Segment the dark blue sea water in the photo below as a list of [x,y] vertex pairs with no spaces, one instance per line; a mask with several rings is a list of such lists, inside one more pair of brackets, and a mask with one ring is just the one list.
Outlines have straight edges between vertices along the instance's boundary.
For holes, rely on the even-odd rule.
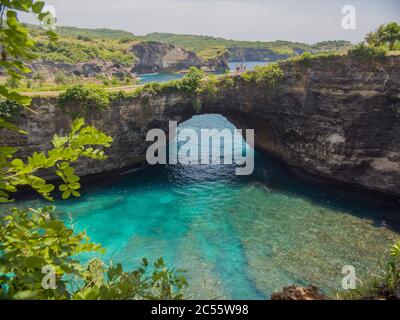
[[[92,240],[101,244],[107,249],[103,259],[123,263],[127,269],[137,267],[143,257],[153,260],[163,256],[169,266],[186,269],[192,298],[249,299],[268,299],[273,291],[292,284],[306,285],[312,283],[329,293],[340,288],[342,275],[341,270],[344,265],[352,265],[356,267],[357,276],[362,279],[370,271],[374,271],[385,256],[385,251],[399,236],[399,209],[383,207],[370,199],[368,195],[345,191],[341,192],[320,186],[306,183],[290,174],[285,166],[266,155],[256,152],[255,171],[251,176],[235,176],[235,165],[160,165],[114,177],[103,182],[84,186],[81,199],[56,202],[58,209],[66,213],[62,216],[68,224],[72,218],[74,229],[87,231]],[[180,129],[189,127],[198,130],[202,128],[234,128],[226,119],[218,115],[195,116],[181,125]]]

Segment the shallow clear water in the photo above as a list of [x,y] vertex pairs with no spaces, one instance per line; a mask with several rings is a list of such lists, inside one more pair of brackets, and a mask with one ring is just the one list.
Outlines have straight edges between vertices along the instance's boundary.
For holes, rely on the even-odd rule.
[[152,73],[148,74],[140,74],[139,76],[139,80],[141,84],[144,84],[154,82],[164,82],[179,79],[183,77],[183,74],[173,73]]
[[[70,213],[76,230],[87,230],[91,239],[103,245],[107,251],[103,258],[122,262],[126,268],[133,268],[138,265],[143,257],[154,260],[162,256],[170,266],[186,269],[190,287],[190,294],[194,298],[268,299],[272,292],[290,284],[306,285],[312,283],[329,293],[340,287],[342,275],[341,270],[344,265],[355,265],[358,278],[363,279],[369,270],[374,271],[379,263],[385,256],[385,250],[398,236],[399,227],[398,208],[385,208],[369,200],[367,195],[360,193],[341,192],[305,183],[291,176],[283,165],[264,154],[256,153],[256,167],[253,175],[246,177],[236,177],[234,165],[204,165],[200,166],[172,165],[149,167],[143,170],[126,174],[96,185],[85,185],[82,199],[56,203],[59,210]],[[224,117],[216,115],[206,115],[193,118],[180,126],[196,128],[234,128]],[[65,221],[70,220],[65,213]]]

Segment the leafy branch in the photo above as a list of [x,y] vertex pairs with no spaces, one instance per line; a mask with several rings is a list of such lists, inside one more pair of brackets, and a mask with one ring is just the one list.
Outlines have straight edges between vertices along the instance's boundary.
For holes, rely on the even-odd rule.
[[17,192],[17,186],[27,185],[31,187],[48,200],[53,200],[51,193],[55,188],[54,184],[47,183],[44,179],[36,175],[40,169],[54,170],[55,174],[61,178],[63,182],[59,187],[63,199],[67,199],[72,195],[76,197],[80,196],[78,190],[80,189],[79,178],[75,173],[75,169],[69,165],[75,162],[81,157],[101,160],[106,159],[104,151],[98,147],[109,147],[112,142],[112,138],[104,133],[90,126],[85,126],[83,118],[77,118],[72,124],[71,131],[68,135],[62,137],[55,135],[52,142],[53,148],[47,152],[34,152],[26,161],[13,157],[17,150],[15,147],[0,146],[0,202],[9,202],[9,193]]

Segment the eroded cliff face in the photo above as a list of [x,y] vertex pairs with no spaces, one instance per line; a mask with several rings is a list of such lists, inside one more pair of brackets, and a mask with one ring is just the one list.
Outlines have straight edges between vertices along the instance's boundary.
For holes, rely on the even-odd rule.
[[228,66],[227,60],[227,56],[220,57],[215,59],[204,60],[200,58],[193,52],[175,45],[156,42],[141,42],[132,46],[132,51],[138,59],[133,68],[138,74],[166,71],[179,71],[186,70],[192,66],[200,68],[209,71],[225,70]]
[[[275,155],[291,166],[314,176],[354,185],[400,197],[400,56],[394,56],[371,62],[362,62],[345,56],[315,59],[309,65],[299,62],[282,64],[285,75],[273,88],[234,76],[233,86],[221,86],[216,99],[202,98],[202,107],[200,113],[216,113],[224,115],[239,128],[255,128],[255,146]],[[168,131],[168,120],[183,121],[196,114],[193,96],[179,93],[157,94],[136,98],[125,98],[114,101],[110,109],[104,112],[92,112],[85,117],[88,122],[114,137],[114,143],[108,151],[109,159],[105,161],[89,161],[80,163],[78,172],[82,175],[105,172],[132,166],[144,160],[148,143],[144,140],[149,129],[160,128]],[[67,112],[62,111],[54,98],[41,99],[37,97],[32,104],[37,113],[25,112],[20,118],[18,125],[30,134],[26,136],[2,131],[0,143],[20,146],[22,156],[37,150],[49,148],[53,133],[63,134],[67,132],[71,119]]]
[[225,113],[230,120],[240,127],[254,128],[256,133],[256,146],[274,154],[291,166],[314,175],[400,196],[400,57],[388,57],[384,60],[372,62],[363,62],[345,57],[336,57],[327,59],[313,60],[310,67],[299,64],[288,64],[285,68],[285,78],[275,89],[261,92],[259,87],[239,82],[239,97],[231,97],[231,103],[226,99],[226,107],[235,105],[237,99],[236,107]]

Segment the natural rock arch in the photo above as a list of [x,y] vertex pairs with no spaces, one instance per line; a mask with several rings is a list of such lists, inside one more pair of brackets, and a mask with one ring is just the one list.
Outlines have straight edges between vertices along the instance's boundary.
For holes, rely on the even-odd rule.
[[[196,111],[193,96],[186,93],[175,92],[148,95],[144,104],[143,98],[121,98],[114,101],[107,111],[89,113],[85,120],[114,137],[114,142],[108,153],[110,158],[105,162],[81,163],[78,172],[83,175],[102,173],[135,165],[144,160],[147,146],[145,139],[147,131],[152,128],[168,129],[168,120],[183,121],[196,114],[215,113],[223,115],[237,127],[243,129],[250,128],[255,129],[255,146],[275,155],[292,167],[299,168],[310,174],[358,186],[396,196],[400,195],[400,57],[392,56],[373,63],[367,63],[347,57],[339,56],[313,60],[309,67],[301,63],[287,63],[284,67],[285,76],[273,89],[239,77],[234,77],[234,87],[220,89],[216,97],[200,97],[201,109]],[[38,114],[26,113],[20,118],[18,125],[30,133],[27,137],[3,132],[1,138],[3,144],[12,141],[14,145],[22,147],[21,156],[47,147],[54,133],[62,133],[67,131],[72,118],[59,108],[55,98],[36,98],[32,103]]]

